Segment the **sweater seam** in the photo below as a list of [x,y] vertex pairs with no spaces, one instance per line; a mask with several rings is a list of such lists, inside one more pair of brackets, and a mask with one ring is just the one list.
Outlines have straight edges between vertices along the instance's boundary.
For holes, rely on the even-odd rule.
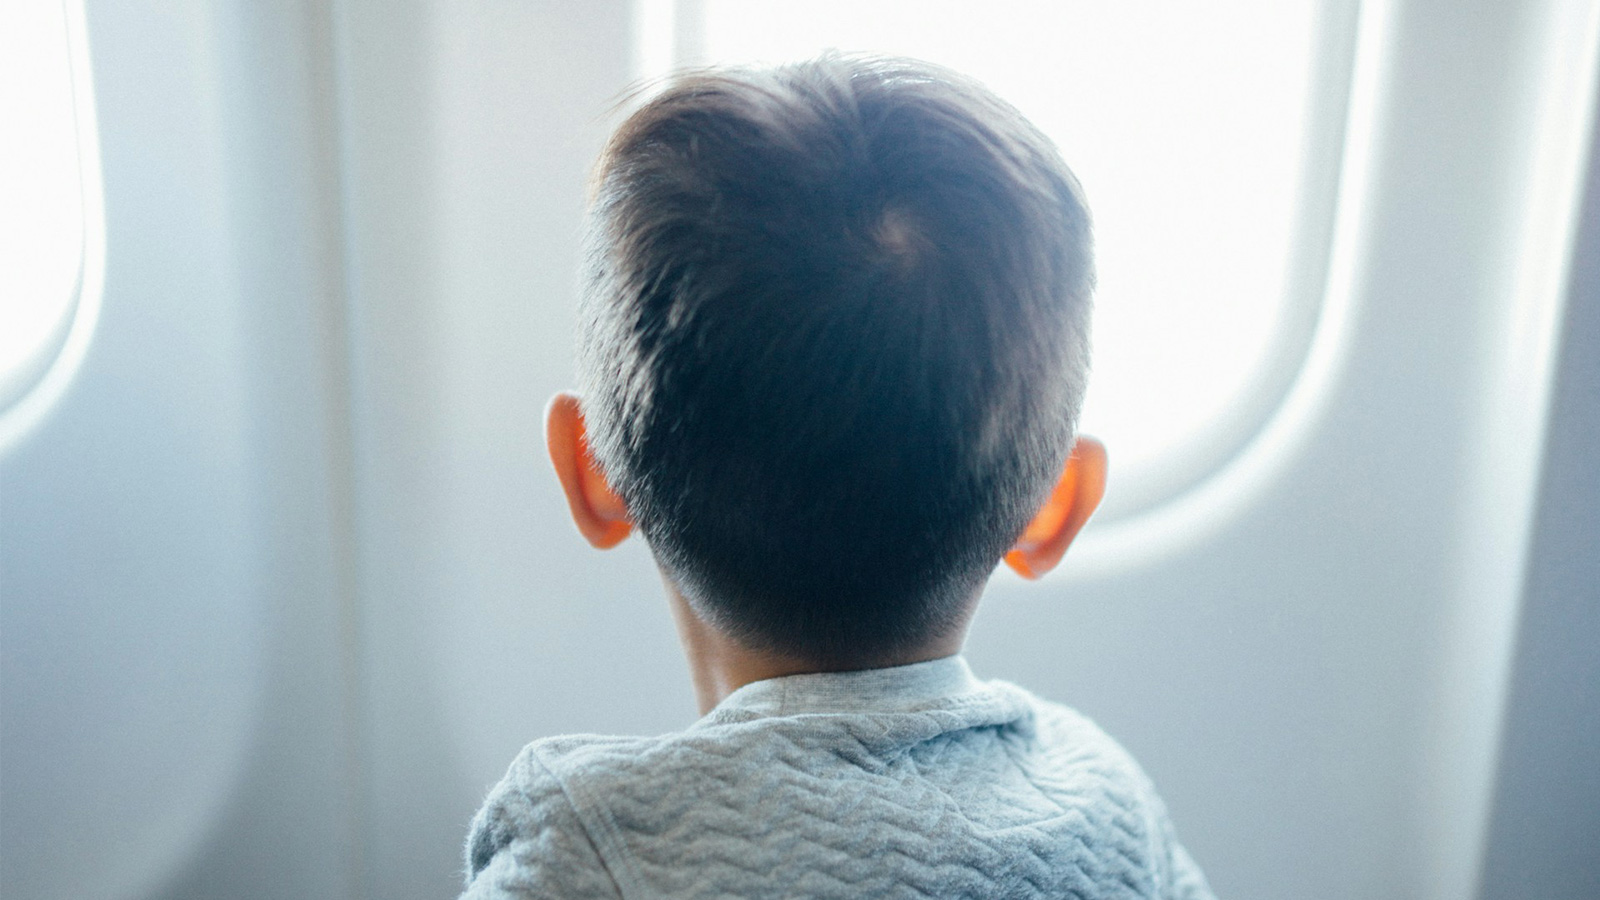
[[537,748],[530,748],[533,761],[555,781],[601,865],[622,900],[635,896],[646,896],[642,890],[642,880],[627,853],[620,829],[603,808],[591,810],[586,797],[575,797],[574,793],[585,793],[575,785],[570,785],[548,765]]

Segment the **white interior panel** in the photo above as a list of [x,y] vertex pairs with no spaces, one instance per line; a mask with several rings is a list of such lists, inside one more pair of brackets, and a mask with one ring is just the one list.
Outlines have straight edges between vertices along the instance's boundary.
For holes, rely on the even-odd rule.
[[357,716],[345,704],[332,516],[339,492],[329,482],[328,345],[324,328],[313,78],[306,47],[315,19],[233,5],[90,3],[87,17],[98,104],[106,198],[107,274],[100,328],[71,390],[0,461],[0,895],[32,899],[339,895],[349,883],[346,735]]

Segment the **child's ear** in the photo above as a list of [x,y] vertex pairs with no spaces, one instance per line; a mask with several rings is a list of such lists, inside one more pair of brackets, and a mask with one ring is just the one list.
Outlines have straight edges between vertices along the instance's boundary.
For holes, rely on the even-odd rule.
[[1107,474],[1107,455],[1104,445],[1094,437],[1082,436],[1077,439],[1062,474],[1045,503],[1004,558],[1006,564],[1025,578],[1037,579],[1055,567],[1063,557],[1068,547],[1100,503],[1104,493]]
[[546,410],[546,441],[549,454],[568,502],[572,517],[581,534],[596,548],[605,549],[615,546],[630,535],[633,523],[621,498],[611,487],[593,457],[586,436],[586,428],[578,396],[563,391],[552,398]]

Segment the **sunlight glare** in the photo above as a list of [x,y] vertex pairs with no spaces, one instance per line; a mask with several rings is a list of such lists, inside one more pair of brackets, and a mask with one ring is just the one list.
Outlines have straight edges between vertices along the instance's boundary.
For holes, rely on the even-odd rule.
[[1081,427],[1107,441],[1121,479],[1177,460],[1260,381],[1283,318],[1288,264],[1295,229],[1315,40],[1316,4],[1308,0],[1232,0],[1222,4],[1001,0],[980,5],[949,0],[703,0],[705,62],[776,62],[808,58],[827,48],[901,54],[932,60],[981,79],[1051,135],[1085,187],[1095,217],[1099,274],[1093,379]]

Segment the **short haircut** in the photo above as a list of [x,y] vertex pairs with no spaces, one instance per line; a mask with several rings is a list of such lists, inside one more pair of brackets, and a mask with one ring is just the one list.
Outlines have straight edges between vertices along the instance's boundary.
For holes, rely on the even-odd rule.
[[677,76],[622,124],[600,160],[588,223],[579,362],[583,407],[595,456],[663,567],[699,614],[746,646],[842,668],[877,665],[956,628],[984,582],[1047,496],[1066,463],[1085,387],[1093,274],[1089,215],[1079,185],[1049,140],[1012,107],[971,79],[908,59],[830,55],[809,62],[766,69],[701,70]]

